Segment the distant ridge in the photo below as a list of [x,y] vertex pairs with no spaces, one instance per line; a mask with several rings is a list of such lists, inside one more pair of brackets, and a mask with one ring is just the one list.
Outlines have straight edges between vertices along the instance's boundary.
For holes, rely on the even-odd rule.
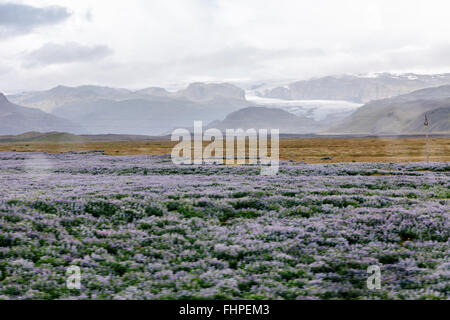
[[170,92],[163,88],[157,87],[151,87],[135,91],[121,88],[116,88],[90,85],[76,86],[78,87],[58,86],[49,90],[26,92],[9,96],[10,101],[24,106],[36,108],[49,112],[59,109],[63,109],[68,105],[77,105],[85,103],[90,103],[94,101],[105,100],[118,102],[120,101],[146,99],[153,100],[157,98],[166,98],[166,100],[200,102],[208,102],[223,99],[239,101],[245,101],[245,91],[229,83],[202,83],[198,82],[189,84],[186,88],[175,92]]
[[210,126],[221,130],[232,129],[279,129],[281,134],[306,134],[313,133],[320,125],[312,119],[302,116],[298,116],[281,109],[264,107],[248,107],[229,114],[223,121],[217,121],[210,124]]
[[37,132],[28,132],[18,135],[0,136],[0,142],[83,142],[88,141],[81,136],[73,134],[68,133],[56,132],[43,133]]
[[10,134],[12,135],[30,131],[65,131],[75,133],[80,133],[84,131],[81,127],[65,119],[49,114],[37,109],[24,107],[10,103],[6,97],[0,92],[0,134]]
[[169,138],[164,136],[155,136],[133,135],[117,135],[113,134],[97,135],[77,135],[64,132],[49,132],[45,133],[37,132],[29,132],[18,135],[10,135],[0,136],[0,142],[6,143],[9,142],[45,142],[50,143],[81,142],[100,142],[117,141],[115,142],[124,141],[135,141],[158,140],[163,140]]
[[[19,135],[14,135],[0,136],[0,143],[47,143],[51,144],[56,143],[76,143],[99,142],[111,142],[156,141],[170,141],[171,139],[170,135],[158,136],[146,136],[124,135],[116,135],[112,134],[108,135],[75,135],[66,133],[58,132],[41,133],[37,132],[29,132]],[[369,135],[365,134],[359,135],[334,135],[298,133],[282,133],[278,136],[282,139],[292,139],[305,138],[309,139],[316,138],[340,138],[344,139],[353,138],[375,138],[379,137],[388,138],[423,138],[424,134],[396,135]],[[432,134],[429,136],[438,138],[441,137],[449,137],[450,134]]]
[[371,75],[353,75],[329,76],[293,82],[287,85],[261,90],[257,93],[262,97],[283,99],[288,100],[313,100],[317,99],[334,100],[343,100],[361,103],[366,103],[372,100],[376,100],[388,98],[409,93],[416,90],[450,84],[450,74],[423,75],[410,73],[402,74],[379,73]]
[[[76,87],[59,86],[47,91],[29,92],[7,97],[19,104],[12,108],[6,97],[0,95],[0,104],[8,107],[0,108],[0,134],[18,134],[29,131],[48,132],[66,132],[74,134],[96,134],[99,140],[101,135],[107,142],[111,138],[107,133],[122,135],[127,142],[132,135],[153,136],[170,133],[174,128],[190,128],[196,120],[224,128],[279,128],[282,133],[300,134],[365,135],[399,135],[422,134],[424,129],[420,123],[426,112],[430,114],[431,128],[433,134],[447,134],[449,130],[448,110],[450,95],[450,74],[428,75],[382,73],[368,76],[347,75],[326,77],[294,82],[286,86],[270,89],[266,87],[260,94],[264,96],[276,96],[280,102],[265,104],[258,100],[247,99],[246,92],[237,86],[227,83],[192,83],[185,88],[177,91],[171,91],[158,87],[151,87],[135,91],[124,89],[88,85]],[[342,100],[364,101],[381,97],[366,103],[363,107],[343,110]],[[292,101],[284,99],[341,99],[329,101],[325,104],[309,104],[305,100]],[[35,108],[52,109],[52,115],[36,109],[20,107],[22,103]],[[258,93],[252,89],[252,94]]]
[[450,85],[418,90],[408,94],[388,99],[373,101],[363,106],[337,126],[328,130],[327,133],[331,134],[373,134],[378,135],[401,134],[417,134],[425,132],[424,122],[425,114],[427,114],[430,124],[431,133],[438,134],[450,134]]
[[[47,91],[23,93],[18,95],[11,96],[12,100],[37,108],[52,110],[52,114],[69,120],[82,125],[88,133],[97,134],[111,133],[122,134],[159,135],[175,127],[192,126],[195,120],[203,120],[206,124],[217,119],[223,119],[230,113],[250,105],[245,96],[245,91],[233,85],[226,83],[193,83],[185,89],[174,92],[169,92],[164,89],[153,87],[133,92],[129,90],[94,86],[66,87],[60,86]],[[70,132],[70,130],[60,130]]]

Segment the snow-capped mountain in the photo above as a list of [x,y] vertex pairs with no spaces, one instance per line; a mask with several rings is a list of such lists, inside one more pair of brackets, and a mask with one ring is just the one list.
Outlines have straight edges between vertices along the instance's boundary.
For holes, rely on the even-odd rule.
[[409,93],[416,90],[450,84],[450,74],[423,75],[411,73],[402,74],[380,73],[373,73],[375,74],[330,76],[293,82],[287,85],[279,86],[268,89],[259,90],[254,94],[261,97],[288,100],[338,100],[351,101],[357,103],[366,103],[372,100],[376,100],[388,98]]

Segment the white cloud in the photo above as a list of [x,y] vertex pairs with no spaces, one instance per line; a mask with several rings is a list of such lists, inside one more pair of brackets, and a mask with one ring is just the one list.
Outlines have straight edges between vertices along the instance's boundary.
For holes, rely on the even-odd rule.
[[[450,25],[447,18],[450,6],[447,1],[398,0],[394,1],[328,0],[305,1],[293,0],[180,0],[176,1],[154,0],[105,1],[71,0],[41,0],[40,7],[58,5],[72,13],[69,19],[57,25],[34,29],[29,33],[20,37],[8,38],[1,41],[0,61],[14,70],[14,79],[0,73],[0,90],[13,91],[48,88],[57,85],[99,84],[134,88],[185,82],[201,79],[220,81],[224,79],[298,79],[340,73],[358,73],[388,71],[437,72],[450,72],[450,62],[448,56]],[[68,43],[83,44],[83,48],[110,48],[115,54],[105,59],[88,59],[89,55],[81,50],[86,59],[78,59],[62,49],[53,55],[43,48],[48,42],[60,47]],[[28,52],[41,52],[33,69],[27,69]],[[82,63],[72,64],[64,60],[82,60]],[[20,4],[31,5],[36,1],[24,0]]]

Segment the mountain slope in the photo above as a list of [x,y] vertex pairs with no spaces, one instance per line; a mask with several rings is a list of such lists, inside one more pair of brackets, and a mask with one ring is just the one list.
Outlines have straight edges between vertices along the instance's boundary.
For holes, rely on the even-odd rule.
[[5,135],[12,135],[32,131],[41,131],[45,132],[52,131],[64,131],[74,133],[79,133],[83,131],[81,127],[65,119],[54,116],[37,109],[23,107],[10,103],[4,95],[0,92],[0,134]]
[[174,92],[169,92],[163,88],[153,87],[143,89],[135,91],[119,88],[115,88],[87,85],[75,87],[58,86],[52,89],[44,91],[26,92],[8,97],[10,101],[17,104],[40,109],[46,111],[51,111],[62,108],[67,104],[82,103],[100,100],[120,101],[136,99],[152,99],[156,97],[162,97],[199,102],[213,101],[217,99],[223,99],[239,101],[245,101],[245,91],[233,85],[226,83],[192,83],[185,89]]
[[[447,102],[447,106],[440,108],[434,109],[426,113],[429,121],[429,129],[431,133],[450,133],[450,98]],[[404,132],[413,132],[411,133],[421,132],[425,131],[424,125],[425,113],[419,116],[405,128]]]
[[176,98],[184,98],[193,101],[209,101],[222,98],[228,99],[239,100],[245,100],[245,91],[233,85],[226,83],[213,83],[209,84],[201,83],[192,83],[185,89],[179,91],[174,94]]
[[370,102],[359,109],[353,114],[339,125],[326,131],[327,133],[350,134],[406,134],[423,133],[425,129],[424,124],[425,113],[429,115],[430,127],[433,133],[450,133],[450,119],[449,115],[450,105],[450,86],[440,86],[442,87],[424,89],[413,92],[409,94],[387,99]]
[[169,93],[166,89],[158,87],[151,87],[143,89],[142,89],[135,92],[136,94],[144,96],[155,96],[166,97],[170,96],[170,91]]
[[355,76],[351,75],[337,76],[331,76],[301,81],[294,82],[286,86],[269,89],[259,92],[260,96],[268,98],[275,98],[289,100],[314,100],[318,99],[333,100],[342,100],[365,103],[373,100],[377,100],[396,96],[409,93],[416,90],[450,84],[450,74],[430,75],[405,74],[399,75],[395,75],[387,73],[382,73],[371,76]]
[[310,133],[316,130],[318,126],[317,122],[302,116],[297,116],[281,109],[262,107],[248,107],[234,112],[229,115],[222,121],[212,123],[210,126],[221,130],[230,129],[279,129],[281,133]]
[[193,83],[186,88],[177,92],[170,92],[162,88],[152,87],[133,92],[128,90],[93,86],[84,86],[72,88],[59,86],[48,91],[26,93],[10,97],[16,101],[21,101],[31,106],[40,108],[51,109],[55,116],[62,117],[81,124],[91,133],[141,134],[146,135],[158,135],[178,127],[192,126],[195,120],[203,120],[206,124],[217,119],[222,119],[229,113],[251,105],[246,99],[244,90],[227,83],[210,84],[200,83]]
[[123,89],[86,85],[84,86],[74,87],[58,86],[49,90],[44,91],[26,92],[20,94],[8,96],[9,100],[17,104],[40,109],[49,112],[68,103],[91,101],[102,99],[108,99],[116,101],[118,100],[129,99],[138,95],[128,90],[124,89]]
[[61,108],[54,111],[55,115],[67,118],[78,123],[82,123],[85,128],[91,133],[97,134],[104,133],[129,134],[156,135],[164,133],[178,127],[192,126],[195,120],[202,120],[206,123],[223,118],[228,114],[241,108],[247,106],[247,102],[234,103],[227,100],[216,100],[203,103],[195,102],[187,100],[163,97],[153,97],[145,99],[138,99],[119,101],[101,100],[69,104]]

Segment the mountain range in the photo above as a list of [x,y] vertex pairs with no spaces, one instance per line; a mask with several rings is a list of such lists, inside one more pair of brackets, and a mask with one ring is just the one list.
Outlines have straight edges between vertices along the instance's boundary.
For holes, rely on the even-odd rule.
[[261,97],[268,98],[274,98],[288,100],[342,100],[360,103],[366,103],[372,100],[376,100],[388,98],[409,93],[413,91],[425,88],[450,84],[450,74],[422,75],[410,73],[397,75],[388,73],[380,73],[371,75],[361,76],[353,75],[331,76],[293,82],[285,86],[280,86],[260,91],[256,90],[255,94]]
[[198,102],[207,102],[219,99],[235,100],[240,101],[245,100],[245,91],[233,85],[226,83],[191,83],[184,89],[174,92],[170,92],[163,88],[157,87],[151,87],[135,91],[121,88],[115,88],[87,85],[75,87],[58,86],[49,90],[28,92],[8,96],[8,99],[14,103],[30,107],[38,108],[44,111],[51,112],[57,109],[63,109],[66,105],[99,100],[120,101],[131,100],[148,99],[152,100],[156,97],[170,98],[176,101],[183,100]]
[[[185,88],[174,92],[158,87],[151,87],[135,91],[125,89],[94,86],[66,87],[62,85],[46,91],[29,92],[8,96],[10,103],[4,95],[0,95],[0,134],[18,134],[30,131],[50,132],[55,131],[82,134],[111,134],[152,136],[170,133],[175,128],[190,128],[195,120],[202,120],[205,126],[221,128],[279,128],[281,133],[298,134],[312,133],[325,134],[378,134],[383,135],[424,133],[423,120],[426,113],[429,117],[433,133],[450,133],[449,123],[450,85],[437,85],[450,81],[450,74],[434,75],[417,75],[413,74],[395,75],[384,73],[370,76],[335,76],[296,82],[283,88],[279,87],[258,92],[256,87],[247,92],[236,86],[226,83],[192,83]],[[350,101],[368,101],[363,104]],[[428,88],[414,90],[423,86]]]
[[326,133],[349,134],[376,134],[380,135],[401,134],[410,134],[425,133],[425,128],[424,123],[426,114],[430,124],[430,131],[435,134],[440,133],[450,133],[450,85],[442,86],[418,90],[408,94],[402,95],[392,98],[373,101],[363,106],[343,121],[338,125],[327,130]]
[[44,132],[53,131],[66,131],[75,133],[79,133],[83,131],[83,128],[66,119],[60,118],[37,109],[24,107],[12,103],[0,92],[0,134],[7,134],[11,135],[18,134],[29,131],[40,131]]
[[178,127],[193,125],[194,120],[202,120],[206,123],[226,117],[229,113],[251,105],[245,98],[245,91],[228,83],[216,84],[192,83],[186,88],[173,93],[161,88],[154,87],[136,91],[95,86],[65,87],[60,86],[47,91],[25,93],[8,97],[14,102],[50,111],[55,116],[68,119],[76,123],[82,124],[87,133],[96,134],[106,133],[127,134],[158,135]]

